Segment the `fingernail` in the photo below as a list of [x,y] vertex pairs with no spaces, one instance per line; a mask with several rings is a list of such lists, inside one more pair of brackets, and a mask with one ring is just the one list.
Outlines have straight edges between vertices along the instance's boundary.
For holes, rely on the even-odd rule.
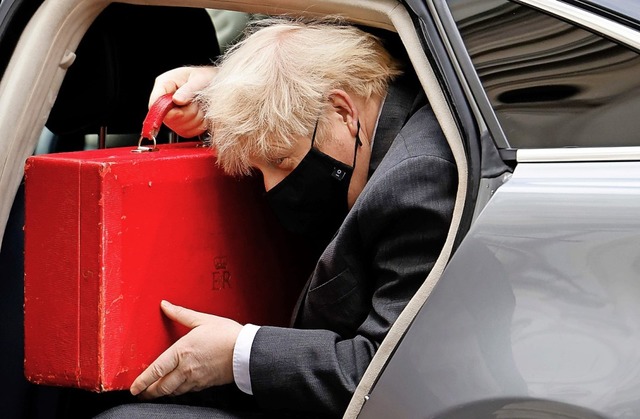
[[161,307],[165,308],[169,308],[174,306],[169,302],[165,300],[162,300],[161,303]]
[[181,105],[186,103],[188,101],[188,97],[181,91],[180,92],[179,90],[174,93],[173,98],[174,102]]

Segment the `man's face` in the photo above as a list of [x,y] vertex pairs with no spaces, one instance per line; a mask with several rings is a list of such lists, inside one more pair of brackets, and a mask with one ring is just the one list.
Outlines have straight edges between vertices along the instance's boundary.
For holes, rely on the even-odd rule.
[[[271,190],[294,170],[311,149],[312,139],[307,137],[297,137],[293,148],[283,151],[270,161],[259,159],[252,161],[252,166],[261,172],[266,192]],[[353,165],[354,160],[355,140],[338,114],[330,118],[329,134],[330,138],[322,139],[317,138],[315,142],[314,147],[333,158],[350,166]],[[368,163],[370,155],[370,149],[367,145],[358,148],[356,165],[349,188],[348,203],[350,208],[364,186],[368,169]]]

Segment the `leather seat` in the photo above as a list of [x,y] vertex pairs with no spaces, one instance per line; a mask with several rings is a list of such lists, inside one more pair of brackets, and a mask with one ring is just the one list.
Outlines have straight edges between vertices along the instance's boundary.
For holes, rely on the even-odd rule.
[[210,65],[219,55],[219,47],[212,21],[208,13],[202,9],[163,7],[148,7],[114,3],[107,8],[96,20],[83,39],[77,50],[77,58],[69,70],[47,122],[47,128],[58,137],[58,150],[71,148],[66,142],[78,142],[77,138],[86,134],[97,134],[101,127],[107,127],[109,133],[128,133],[139,134],[142,122],[147,112],[148,97],[156,76],[170,69],[186,65]]

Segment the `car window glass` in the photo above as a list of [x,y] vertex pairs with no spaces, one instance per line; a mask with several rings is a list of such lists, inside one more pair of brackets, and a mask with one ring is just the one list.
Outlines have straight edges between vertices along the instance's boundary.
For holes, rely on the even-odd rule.
[[631,20],[640,21],[640,3],[636,1],[606,0],[582,0],[587,4],[602,8],[613,12],[622,16],[626,16],[627,19]]
[[479,77],[510,145],[517,148],[541,148],[581,146],[640,146],[640,56],[632,50],[574,25],[532,9],[506,0],[449,0],[448,4]]

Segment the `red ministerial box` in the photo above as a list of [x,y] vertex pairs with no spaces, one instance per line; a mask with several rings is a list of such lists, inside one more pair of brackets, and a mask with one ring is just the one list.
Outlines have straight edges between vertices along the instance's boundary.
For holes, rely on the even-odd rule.
[[132,153],[130,148],[124,148],[35,156],[26,162],[25,279],[25,374],[30,381],[42,384],[68,386],[100,391],[128,388],[137,375],[187,330],[164,317],[158,305],[162,299],[197,310],[232,318],[242,323],[286,325],[299,292],[311,268],[309,255],[282,231],[262,199],[263,189],[259,179],[239,179],[223,175],[209,149],[187,143],[161,146],[158,152]]

